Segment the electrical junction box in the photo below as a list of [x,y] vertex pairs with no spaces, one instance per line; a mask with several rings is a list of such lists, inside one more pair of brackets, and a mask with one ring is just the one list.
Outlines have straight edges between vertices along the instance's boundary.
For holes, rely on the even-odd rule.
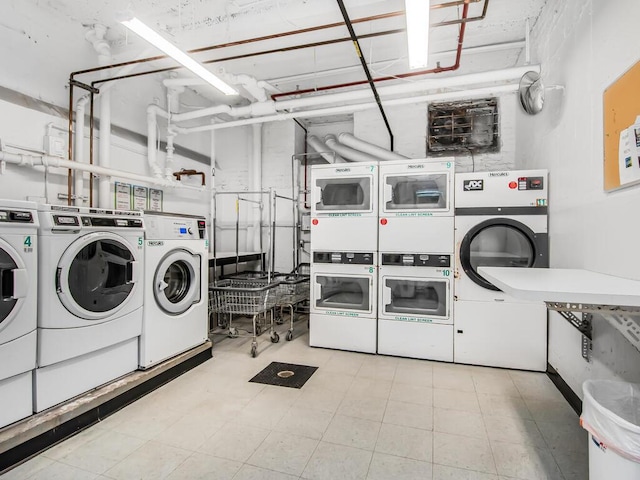
[[303,212],[301,215],[301,230],[304,231],[310,231],[311,229],[311,216],[310,212]]
[[44,140],[44,150],[47,155],[62,158],[66,158],[67,154],[67,139],[64,137],[56,135],[45,135]]

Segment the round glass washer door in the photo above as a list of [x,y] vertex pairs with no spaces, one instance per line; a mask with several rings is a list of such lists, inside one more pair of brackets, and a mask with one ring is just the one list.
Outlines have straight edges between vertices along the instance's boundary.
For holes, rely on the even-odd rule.
[[500,290],[479,274],[477,270],[480,266],[501,267],[510,267],[529,268],[533,267],[537,257],[535,235],[525,224],[509,219],[502,218],[488,220],[477,225],[469,231],[462,241],[460,249],[460,262],[465,272],[473,282],[484,288],[496,291]]
[[167,254],[158,265],[154,278],[154,296],[159,307],[168,314],[177,315],[184,313],[194,304],[199,302],[201,298],[200,294],[201,284],[201,269],[200,265],[201,259],[199,255],[194,255],[184,250],[176,250]]
[[92,320],[104,319],[114,314],[126,305],[137,287],[138,273],[136,267],[137,263],[134,251],[125,239],[113,233],[107,232],[95,232],[81,237],[68,247],[58,264],[56,284],[59,298],[68,311],[81,318]]
[[28,291],[28,281],[26,268],[18,253],[7,243],[0,239],[0,331],[11,322],[11,321],[18,313],[21,308]]

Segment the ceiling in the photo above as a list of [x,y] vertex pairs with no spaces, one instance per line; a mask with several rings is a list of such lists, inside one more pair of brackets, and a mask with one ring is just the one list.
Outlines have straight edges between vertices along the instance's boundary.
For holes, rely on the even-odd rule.
[[[106,39],[111,46],[112,63],[159,55],[158,51],[127,31],[116,19],[122,11],[128,10],[185,50],[278,34],[343,21],[337,2],[325,0],[4,0],[0,4],[0,58],[4,66],[0,85],[61,106],[68,104],[68,79],[71,72],[98,66],[98,56],[84,35],[97,23],[107,27]],[[365,76],[352,43],[343,41],[332,44],[264,54],[257,53],[331,40],[348,39],[349,35],[345,24],[333,27],[192,54],[214,71],[221,68],[232,74],[245,74],[267,81],[282,93],[364,80]],[[485,19],[467,23],[460,69],[456,72],[440,73],[439,76],[484,71],[514,66],[521,60],[527,20],[533,26],[547,0],[469,0],[468,18],[481,15],[485,1],[489,2]],[[359,41],[373,78],[403,74],[410,72],[406,58],[406,37],[404,32],[379,34],[404,28],[404,15],[398,15],[383,19],[353,23],[358,36],[375,35]],[[162,80],[172,76],[189,77],[189,73],[182,69],[112,82],[113,122],[136,131],[145,132],[145,106],[154,101],[164,107],[166,103]],[[454,63],[460,25],[433,27],[430,34],[430,68],[450,66]],[[220,103],[243,104],[249,101],[241,97],[224,97],[211,87],[190,87],[181,97],[180,109],[184,111]],[[351,20],[403,10],[404,0],[343,0]],[[432,10],[431,24],[460,19],[462,13],[462,5]],[[128,74],[176,66],[170,60],[162,60],[128,67]],[[77,80],[88,82],[123,73],[113,69],[100,73],[78,76]],[[423,76],[383,82],[415,81]],[[451,0],[431,0],[432,6]],[[476,48],[499,45],[490,49]]]

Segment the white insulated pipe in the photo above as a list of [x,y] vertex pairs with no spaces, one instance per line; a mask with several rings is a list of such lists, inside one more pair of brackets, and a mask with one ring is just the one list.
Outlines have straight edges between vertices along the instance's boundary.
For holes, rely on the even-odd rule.
[[[84,142],[85,120],[85,113],[86,105],[89,99],[89,95],[84,95],[76,102],[76,113],[75,132],[74,143],[75,161],[79,163],[84,163]],[[84,184],[83,172],[77,170],[74,175],[74,193],[75,197],[74,201],[74,205],[78,206],[82,206],[83,202]]]
[[342,163],[346,161],[343,159],[334,152],[331,152],[329,147],[320,139],[314,135],[310,135],[307,139],[307,144],[314,150],[318,153],[329,163]]
[[176,134],[170,131],[167,136],[166,150],[165,165],[164,174],[165,178],[169,180],[172,179],[173,170],[174,152],[175,150],[173,141]]
[[184,185],[178,182],[166,180],[162,178],[155,178],[124,171],[83,163],[79,163],[65,159],[43,155],[36,156],[32,155],[17,154],[0,151],[0,162],[4,162],[21,166],[36,167],[40,166],[58,168],[62,168],[92,173],[100,176],[121,178],[163,187],[174,188],[180,188],[201,191],[205,188],[200,186],[200,187]]
[[[341,107],[350,107],[344,103],[359,100],[368,100],[372,98],[371,89],[366,89],[287,100],[259,102],[247,106],[233,107],[226,105],[219,105],[181,114],[171,115],[172,121],[178,122],[216,115],[223,113],[236,117],[273,115],[282,110],[288,110],[337,103],[342,103]],[[516,67],[507,69],[441,78],[434,78],[378,88],[378,92],[381,97],[388,96],[395,96],[421,92],[427,90],[448,89],[478,84],[496,82],[500,83],[509,81],[518,80],[528,71],[540,71],[540,65],[531,65],[523,67]]]
[[[348,113],[378,108],[377,102],[369,102],[352,105],[347,105],[286,113],[282,113],[261,117],[251,118],[181,129],[181,133],[187,134],[205,131],[219,130],[234,127],[274,121],[283,121],[300,117],[309,118]],[[498,86],[422,95],[384,101],[385,106],[401,105],[433,101],[445,101],[462,99],[466,100],[516,92],[519,87],[517,83]]]
[[400,160],[407,159],[408,157],[359,139],[348,132],[344,132],[338,135],[338,141],[344,145],[376,157],[381,160]]
[[[100,94],[99,98],[100,108],[100,132],[99,155],[99,164],[101,168],[109,169],[111,164],[110,160],[111,138],[111,91],[108,90]],[[98,204],[99,208],[110,208],[113,204],[110,193],[111,178],[106,175],[100,175],[98,183]]]
[[329,134],[324,137],[324,141],[329,148],[334,151],[346,160],[350,160],[356,162],[375,162],[379,160],[379,158],[369,154],[351,148],[339,143],[335,135]]
[[159,106],[152,104],[147,107],[147,157],[150,174],[155,178],[159,178],[163,175],[157,161],[157,152],[156,148],[157,140],[157,115],[168,116]]

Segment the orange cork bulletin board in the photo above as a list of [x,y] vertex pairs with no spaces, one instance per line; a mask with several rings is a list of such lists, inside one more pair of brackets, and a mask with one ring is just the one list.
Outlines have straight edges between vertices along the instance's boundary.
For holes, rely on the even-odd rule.
[[619,158],[620,135],[622,131],[633,125],[640,112],[640,60],[606,89],[603,95],[604,135],[604,188],[606,192],[623,186],[640,184],[640,180],[622,184],[620,175]]

